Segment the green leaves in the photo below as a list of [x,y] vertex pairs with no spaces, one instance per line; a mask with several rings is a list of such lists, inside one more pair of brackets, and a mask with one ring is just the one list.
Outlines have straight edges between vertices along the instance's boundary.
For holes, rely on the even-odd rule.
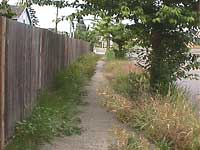
[[117,43],[118,48],[115,48],[114,51],[116,57],[124,58],[126,51],[125,45],[126,45],[128,41],[132,40],[133,36],[131,30],[127,29],[125,25],[119,20],[115,21],[113,18],[109,17],[105,17],[97,23],[95,29],[99,34],[99,35],[104,37],[107,40],[112,40],[116,45]]
[[129,8],[125,6],[122,6],[121,9],[121,11],[124,17],[128,17],[129,16],[131,12]]
[[[200,7],[199,0],[111,0],[84,0],[81,2],[78,0],[68,5],[78,8],[78,14],[85,15],[90,14],[104,19],[99,22],[96,28],[96,31],[105,38],[109,39],[111,34],[112,41],[116,43],[119,49],[123,50],[128,40],[136,39],[138,46],[145,47],[146,50],[151,49],[151,51],[145,53],[146,57],[149,58],[148,63],[149,61],[150,70],[152,70],[151,75],[155,80],[156,84],[160,86],[154,86],[155,88],[159,87],[167,89],[170,82],[175,81],[174,77],[186,77],[187,68],[181,68],[189,64],[191,65],[196,63],[192,60],[189,54],[190,52],[187,47],[188,44],[195,41],[200,41],[191,36],[194,29],[198,32],[200,24],[200,17],[199,19]],[[119,22],[125,19],[129,19],[132,24],[129,29]],[[33,0],[36,1],[50,1],[48,0]],[[154,82],[151,82],[151,86],[153,86]]]
[[183,28],[183,26],[188,27],[190,25],[195,23],[195,16],[194,12],[191,12],[182,8],[173,6],[172,7],[165,5],[163,5],[161,9],[157,12],[155,16],[157,17],[153,19],[154,24],[155,23],[167,23],[170,27],[171,25],[175,28],[181,25],[181,28]]
[[154,23],[161,23],[161,18],[158,17],[154,19],[151,21]]
[[6,2],[8,1],[2,1],[0,4],[0,16],[4,16],[8,18],[11,18],[15,15],[17,14],[13,13],[8,3]]
[[50,5],[55,6],[59,8],[63,8],[69,6],[69,5],[68,1],[62,0],[55,0],[57,1],[51,0],[33,0],[32,2],[41,6],[46,5]]

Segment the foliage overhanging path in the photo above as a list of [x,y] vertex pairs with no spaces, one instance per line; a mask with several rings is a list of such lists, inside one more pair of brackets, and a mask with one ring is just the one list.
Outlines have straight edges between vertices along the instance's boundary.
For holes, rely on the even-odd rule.
[[114,115],[113,114],[106,111],[101,105],[101,99],[102,97],[97,93],[97,89],[101,88],[99,87],[104,87],[107,83],[105,79],[104,80],[103,71],[104,61],[100,60],[97,65],[96,73],[95,74],[92,78],[92,79],[90,83],[86,88],[88,93],[86,97],[84,97],[84,102],[88,103],[80,108],[81,112],[80,117],[82,122],[81,125],[83,129],[83,131],[81,135],[76,135],[68,137],[61,137],[55,138],[55,140],[50,144],[45,145],[40,149],[43,150],[77,150],[108,150],[108,147],[112,145],[115,141],[115,140],[112,134],[112,130],[117,127],[122,127],[122,124],[118,122]]

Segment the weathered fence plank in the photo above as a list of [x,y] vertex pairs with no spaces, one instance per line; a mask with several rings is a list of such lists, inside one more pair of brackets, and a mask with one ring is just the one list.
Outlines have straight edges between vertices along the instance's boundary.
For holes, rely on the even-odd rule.
[[90,51],[89,47],[89,43],[85,42],[81,40],[68,38],[63,35],[60,35],[52,32],[45,29],[41,29],[33,27],[0,17],[0,141],[0,150],[1,150],[3,145],[13,136],[16,122],[21,121],[31,114],[32,111],[37,102],[37,97],[40,90],[46,88],[51,84],[54,77],[57,72],[63,69],[76,60],[80,56]]
[[5,38],[6,34],[6,22],[5,18],[0,18],[0,26],[1,24],[0,29],[0,150],[2,150],[5,142],[5,129],[4,131],[5,124],[4,120],[5,120],[4,116],[5,110],[5,44],[6,36]]

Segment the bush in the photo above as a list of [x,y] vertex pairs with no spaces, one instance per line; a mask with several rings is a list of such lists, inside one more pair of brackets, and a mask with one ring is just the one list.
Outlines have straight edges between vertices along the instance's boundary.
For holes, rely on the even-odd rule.
[[114,53],[116,58],[120,59],[124,59],[126,55],[126,52],[128,52],[124,49],[115,49],[117,48],[113,49]]
[[115,80],[113,82],[113,88],[119,93],[127,97],[129,97],[133,99],[134,100],[144,99],[146,98],[149,91],[149,84],[148,75],[147,75],[144,73],[136,73],[132,72],[127,75],[121,75],[117,76]]
[[111,60],[115,59],[115,54],[113,50],[111,49],[110,49],[106,51],[106,59],[110,61]]

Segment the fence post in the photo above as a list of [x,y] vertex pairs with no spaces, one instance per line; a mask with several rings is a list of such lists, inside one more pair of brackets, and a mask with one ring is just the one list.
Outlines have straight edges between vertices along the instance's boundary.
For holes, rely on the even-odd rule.
[[5,48],[6,36],[5,38],[6,34],[6,19],[2,17],[0,17],[0,150],[2,150],[4,146],[5,142],[5,138],[4,121],[5,104]]

